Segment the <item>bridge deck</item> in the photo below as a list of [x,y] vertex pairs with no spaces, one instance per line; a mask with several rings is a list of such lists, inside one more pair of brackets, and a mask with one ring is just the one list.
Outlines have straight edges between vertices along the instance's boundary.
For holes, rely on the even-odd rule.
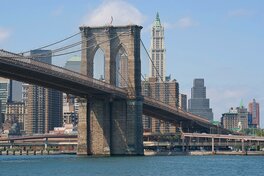
[[0,50],[0,74],[1,76],[29,83],[36,84],[46,87],[53,88],[64,92],[82,96],[93,95],[106,95],[104,94],[115,96],[121,98],[127,98],[127,90],[112,85],[105,82],[94,79],[73,71],[68,70],[64,68],[36,61],[30,58]]
[[[76,95],[83,97],[92,96],[100,96],[104,97],[109,96],[116,98],[127,99],[128,97],[127,90],[120,88],[102,81],[97,80],[86,76],[79,73],[68,70],[57,66],[39,62],[29,58],[2,50],[0,50],[0,74],[1,76],[16,80],[39,85],[46,87],[53,88],[60,91],[71,94]],[[143,108],[143,114],[157,118],[166,121],[173,123],[184,123],[189,125],[197,129],[193,129],[193,131],[200,128],[205,128],[209,129],[211,127],[217,128],[207,120],[199,116],[189,113],[168,105],[162,102],[152,99],[148,97],[144,97]],[[233,133],[227,130],[220,129],[226,133]]]

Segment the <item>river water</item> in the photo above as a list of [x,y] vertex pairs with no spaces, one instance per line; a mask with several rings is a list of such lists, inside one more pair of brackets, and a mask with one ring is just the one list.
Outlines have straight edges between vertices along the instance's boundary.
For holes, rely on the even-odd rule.
[[0,176],[78,176],[214,176],[212,175],[218,176],[222,175],[227,176],[264,176],[264,156],[156,156],[134,157],[78,157],[74,155],[32,156],[12,156],[0,156]]

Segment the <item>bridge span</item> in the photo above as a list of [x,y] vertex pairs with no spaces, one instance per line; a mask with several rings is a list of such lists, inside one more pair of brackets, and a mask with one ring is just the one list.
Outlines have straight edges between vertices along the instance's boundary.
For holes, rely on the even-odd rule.
[[[112,26],[94,27],[80,27],[82,38],[82,55],[81,74],[59,67],[36,61],[33,59],[2,50],[0,52],[0,76],[12,79],[55,89],[71,94],[79,96],[79,106],[78,143],[78,154],[121,155],[143,155],[143,141],[142,114],[153,116],[165,121],[180,125],[184,131],[191,131],[208,132],[212,129],[217,129],[222,133],[231,133],[229,131],[213,125],[207,120],[199,116],[188,113],[170,106],[166,104],[148,97],[143,97],[141,93],[141,71],[140,48],[140,36],[141,26],[133,25],[129,26],[120,26],[116,27]],[[104,66],[105,74],[105,81],[100,81],[93,78],[93,62],[95,53],[100,47],[105,53],[105,62]],[[119,86],[117,81],[119,77],[117,68],[124,67],[129,73],[125,79],[125,83],[129,83],[129,86]],[[125,64],[122,64],[116,59],[121,50],[126,52],[126,57]],[[93,38],[93,40],[88,42],[88,38]]]
[[[127,99],[128,93],[126,89],[117,87],[105,82],[92,78],[90,78],[82,74],[60,67],[37,61],[29,57],[25,57],[17,54],[2,50],[0,50],[0,75],[7,78],[38,85],[55,89],[70,94],[76,95],[81,97],[102,96],[107,96],[114,99]],[[208,128],[212,127],[217,128],[207,120],[197,115],[192,114],[176,108],[162,102],[149,97],[143,97],[143,115],[154,116],[158,118],[158,119],[178,124],[182,122],[184,129],[186,125],[191,126],[190,123],[196,124],[196,128],[203,127]]]

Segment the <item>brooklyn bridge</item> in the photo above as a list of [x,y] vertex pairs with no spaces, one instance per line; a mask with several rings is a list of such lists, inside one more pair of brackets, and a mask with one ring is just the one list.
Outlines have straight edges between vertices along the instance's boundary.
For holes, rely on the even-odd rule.
[[[142,115],[152,116],[171,123],[181,128],[183,132],[192,132],[209,133],[213,129],[217,129],[220,134],[228,134],[232,132],[216,126],[204,118],[184,111],[180,108],[173,107],[151,97],[143,96],[141,88],[141,45],[143,44],[141,40],[141,26],[134,25],[124,26],[80,27],[81,41],[81,74],[61,67],[36,61],[33,57],[29,57],[9,52],[4,50],[0,50],[0,76],[41,86],[55,89],[70,94],[78,96],[79,104],[78,141],[77,153],[80,155],[143,155],[143,138]],[[94,63],[95,53],[99,48],[103,50],[105,55],[105,62],[104,66],[105,76],[105,80],[96,80],[93,76],[95,68]],[[126,53],[126,60],[121,63],[116,57],[121,51]],[[122,70],[127,72],[126,76],[122,75]]]

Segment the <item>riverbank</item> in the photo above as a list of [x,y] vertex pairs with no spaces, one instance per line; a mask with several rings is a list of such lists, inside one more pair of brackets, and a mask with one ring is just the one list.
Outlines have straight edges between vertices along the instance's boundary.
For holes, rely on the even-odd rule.
[[[264,151],[249,151],[245,152],[237,151],[218,151],[214,153],[213,153],[210,151],[191,151],[187,152],[161,151],[160,152],[154,151],[145,151],[144,154],[146,156],[188,156],[186,155],[193,156],[197,156],[216,155],[241,155],[260,156],[264,156]],[[0,155],[75,155],[77,154],[76,151],[14,151],[16,150],[12,151],[11,150],[7,151],[2,151],[1,150]]]
[[5,151],[0,151],[0,155],[76,155],[76,151],[50,151],[38,150],[40,151],[34,150],[35,151],[31,150],[23,151],[21,149],[20,151],[16,150],[7,150]]
[[237,151],[217,151],[213,153],[210,151],[198,151],[180,152],[169,152],[171,151],[165,152],[147,151],[144,152],[145,156],[179,156],[184,155],[197,156],[214,155],[245,155],[260,156],[264,156],[264,151],[249,151],[245,152]]

